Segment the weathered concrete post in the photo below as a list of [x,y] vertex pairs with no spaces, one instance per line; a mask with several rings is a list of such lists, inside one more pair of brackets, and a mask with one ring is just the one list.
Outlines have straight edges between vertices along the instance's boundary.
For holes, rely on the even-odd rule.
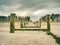
[[16,14],[14,13],[13,12],[10,16],[10,33],[14,33],[15,25],[15,20]]
[[47,15],[47,24],[48,34],[50,31],[50,15]]

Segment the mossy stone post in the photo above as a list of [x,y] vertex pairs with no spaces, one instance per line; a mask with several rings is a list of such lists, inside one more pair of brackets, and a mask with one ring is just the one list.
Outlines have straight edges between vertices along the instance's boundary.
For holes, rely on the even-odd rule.
[[36,21],[36,25],[38,29],[38,21]]
[[41,18],[39,21],[40,29],[41,27]]
[[47,24],[48,34],[50,31],[50,15],[47,15]]
[[16,14],[15,13],[11,13],[10,18],[10,33],[14,33],[15,31],[14,32],[15,26],[15,20]]
[[26,21],[24,17],[24,29],[26,25]]
[[22,16],[20,21],[21,23],[20,24],[22,29],[23,27],[23,19]]
[[22,28],[26,27],[25,26],[25,21],[23,16],[22,21],[23,25],[22,23],[23,27]]

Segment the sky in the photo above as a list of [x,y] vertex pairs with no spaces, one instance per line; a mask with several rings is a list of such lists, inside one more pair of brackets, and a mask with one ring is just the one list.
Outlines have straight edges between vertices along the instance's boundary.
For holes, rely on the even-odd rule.
[[12,13],[16,13],[17,16],[29,16],[33,19],[36,19],[34,18],[39,19],[39,17],[49,14],[56,13],[60,13],[60,0],[0,0],[0,15],[4,15],[7,16],[11,14]]

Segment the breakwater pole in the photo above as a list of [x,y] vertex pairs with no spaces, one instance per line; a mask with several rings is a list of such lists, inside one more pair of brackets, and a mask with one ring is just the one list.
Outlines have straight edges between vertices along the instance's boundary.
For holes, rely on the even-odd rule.
[[12,13],[10,16],[10,33],[14,33],[15,31],[14,32],[15,27],[15,23],[16,17],[15,19],[16,15],[17,14]]
[[24,17],[21,17],[20,22],[20,28],[25,28],[26,22]]
[[50,15],[47,15],[47,33],[51,32],[50,31]]
[[21,28],[25,27],[23,25],[23,18],[21,18],[20,24]]
[[41,27],[41,20],[40,18],[39,23],[40,29]]

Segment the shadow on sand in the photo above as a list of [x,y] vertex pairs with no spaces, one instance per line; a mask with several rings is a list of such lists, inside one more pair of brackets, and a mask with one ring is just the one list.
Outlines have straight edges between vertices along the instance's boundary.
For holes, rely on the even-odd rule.
[[60,37],[58,37],[52,33],[51,32],[47,33],[47,34],[52,36],[59,45],[60,45]]

